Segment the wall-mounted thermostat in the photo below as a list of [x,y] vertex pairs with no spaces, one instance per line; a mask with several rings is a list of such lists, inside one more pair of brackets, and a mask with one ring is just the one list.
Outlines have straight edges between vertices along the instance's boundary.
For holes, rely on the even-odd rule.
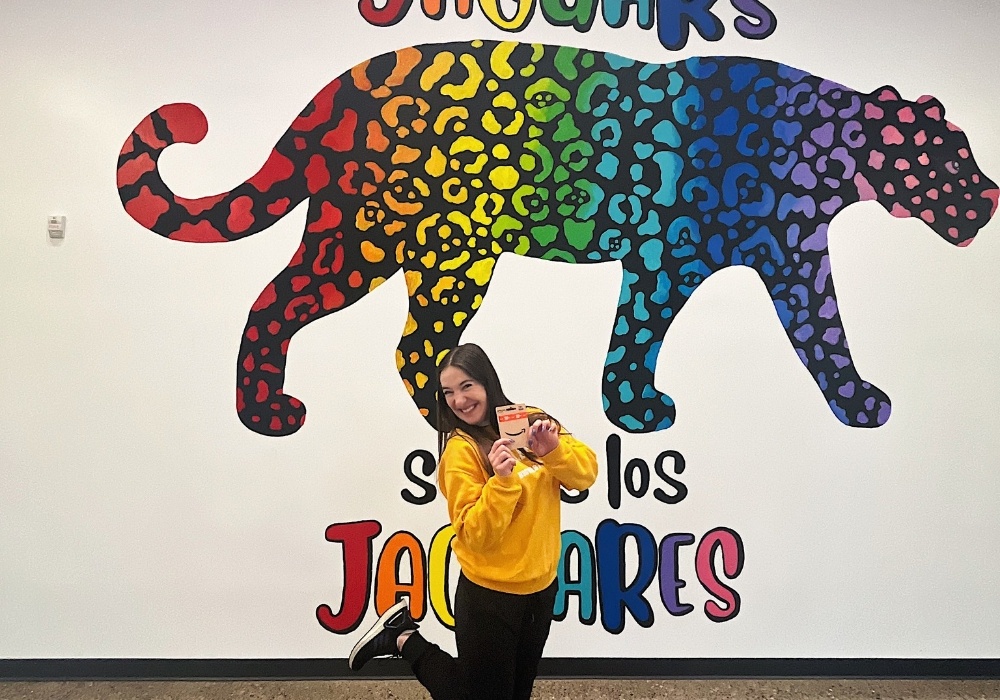
[[66,216],[49,216],[47,225],[48,235],[50,239],[63,239],[65,236],[66,220]]

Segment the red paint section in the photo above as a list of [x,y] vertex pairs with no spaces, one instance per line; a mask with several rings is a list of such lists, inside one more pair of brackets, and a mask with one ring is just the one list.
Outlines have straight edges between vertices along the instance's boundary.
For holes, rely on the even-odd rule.
[[274,283],[272,282],[263,290],[258,298],[253,305],[251,310],[255,312],[260,311],[269,307],[277,301],[277,295]]
[[257,392],[255,397],[256,403],[261,403],[266,400],[269,396],[269,389],[267,385],[262,379],[257,382]]
[[143,119],[134,131],[134,135],[138,137],[144,143],[155,149],[160,150],[169,145],[166,141],[161,140],[156,134],[152,119],[152,114]]
[[337,245],[334,251],[334,259],[331,266],[331,269],[334,274],[339,274],[342,269],[344,261],[344,249],[343,245]]
[[326,255],[327,248],[333,243],[333,238],[324,238],[319,244],[317,255],[312,264],[312,271],[317,275],[324,275],[330,271],[330,269],[323,265]]
[[227,225],[230,231],[237,234],[245,232],[252,226],[255,221],[252,211],[254,202],[250,196],[242,196],[235,199],[230,205],[230,211],[227,221]]
[[321,141],[322,145],[328,147],[337,152],[345,152],[353,150],[354,146],[354,133],[358,123],[358,116],[356,112],[349,109],[345,109],[344,115],[339,123],[335,128],[324,135]]
[[119,168],[117,174],[117,185],[119,188],[131,185],[138,181],[143,175],[156,169],[156,164],[148,154],[144,153],[137,157],[128,161]]
[[175,103],[163,106],[156,112],[166,123],[167,127],[175,142],[193,144],[199,143],[205,136],[208,130],[208,124],[205,115],[197,106],[187,103]]
[[227,197],[229,193],[224,193],[218,195],[199,198],[197,199],[188,199],[175,197],[175,203],[183,207],[187,212],[193,216],[198,216],[212,208]]
[[303,259],[305,250],[305,246],[304,242],[300,242],[300,244],[295,253],[290,261],[288,266],[289,268],[301,266]]
[[[286,306],[284,312],[284,316],[285,320],[290,321],[295,320],[297,316],[301,322],[305,322],[308,317],[308,311],[316,302],[314,295],[303,295],[291,299]],[[307,307],[302,310],[301,307]]]
[[310,194],[314,195],[324,188],[330,183],[331,177],[324,157],[318,154],[314,154],[310,159],[309,163],[305,169],[304,173],[306,177],[307,188]]
[[258,173],[248,180],[249,184],[256,188],[260,192],[267,192],[275,183],[287,180],[295,173],[295,167],[291,160],[274,149],[267,161]]
[[168,237],[173,240],[200,243],[210,243],[227,242],[227,239],[208,221],[202,221],[196,224],[184,223],[175,232],[171,233]]
[[334,98],[341,85],[340,79],[335,79],[321,90],[313,99],[313,110],[308,114],[300,115],[292,124],[292,129],[298,131],[310,131],[331,120]]
[[353,186],[352,181],[354,176],[360,168],[359,164],[354,161],[350,161],[345,164],[344,168],[345,172],[338,180],[338,185],[343,193],[353,195],[358,193],[357,188]]
[[267,205],[266,210],[269,214],[276,216],[282,216],[287,212],[291,202],[289,198],[283,197]]
[[157,221],[163,213],[169,210],[169,204],[164,198],[153,194],[148,186],[143,186],[138,196],[126,203],[124,207],[128,214],[141,225],[148,229],[153,230]]
[[346,299],[343,293],[338,290],[335,284],[331,283],[327,283],[319,287],[319,291],[322,296],[323,304],[323,308],[327,311],[341,307],[344,303]]
[[351,288],[359,288],[363,283],[363,278],[359,271],[355,270],[356,271],[351,272],[348,279],[348,283]]
[[307,232],[312,233],[320,233],[338,227],[342,222],[343,216],[341,210],[329,202],[325,201],[321,203],[321,209],[320,218],[307,226]]
[[308,275],[300,275],[298,276],[294,276],[291,280],[291,285],[293,292],[298,293],[309,286],[311,279]]
[[330,605],[322,604],[317,607],[316,614],[318,622],[327,630],[340,634],[347,633],[356,629],[361,622],[368,605],[372,580],[373,540],[383,530],[379,522],[370,520],[351,523],[342,523],[329,526],[325,534],[326,540],[332,543],[340,543],[342,547],[344,571],[342,600],[336,613]]

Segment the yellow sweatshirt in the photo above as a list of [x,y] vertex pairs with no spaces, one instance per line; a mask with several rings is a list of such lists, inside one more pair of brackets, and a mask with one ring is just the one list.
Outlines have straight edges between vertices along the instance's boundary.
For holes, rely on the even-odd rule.
[[519,459],[511,475],[489,477],[483,457],[474,441],[458,429],[447,442],[439,463],[441,490],[447,501],[450,519],[456,534],[453,549],[465,576],[478,585],[497,591],[523,595],[542,591],[554,580],[561,552],[560,485],[577,490],[589,488],[597,478],[597,458],[591,449],[568,433],[561,432],[558,446],[539,460],[541,465]]

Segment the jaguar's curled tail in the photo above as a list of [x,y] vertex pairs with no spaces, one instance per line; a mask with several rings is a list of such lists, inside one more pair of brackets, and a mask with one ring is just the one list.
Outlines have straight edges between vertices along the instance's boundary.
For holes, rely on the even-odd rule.
[[[144,118],[126,140],[118,159],[117,182],[120,198],[127,213],[145,228],[173,240],[202,243],[237,240],[268,228],[308,197],[312,199],[307,214],[306,237],[284,270],[265,286],[251,308],[242,337],[237,373],[236,406],[240,420],[250,429],[266,435],[287,435],[301,428],[307,411],[301,401],[284,392],[284,374],[288,345],[293,334],[312,321],[350,305],[394,273],[400,267],[394,255],[375,258],[351,221],[345,218],[335,202],[367,190],[358,169],[344,155],[354,150],[357,113],[347,108],[334,109],[334,97],[342,83],[336,79],[320,91],[279,140],[258,172],[229,192],[195,199],[180,198],[165,184],[157,168],[159,156],[172,143],[198,144],[207,133],[207,120],[199,108],[191,104],[168,104]],[[321,190],[328,196],[314,197]]]
[[[119,154],[117,173],[117,185],[121,201],[128,214],[142,226],[162,236],[176,240],[201,243],[231,241],[252,235],[271,226],[310,194],[308,157],[300,146],[315,128],[328,123],[338,82],[334,81],[320,92],[275,146],[264,164],[257,173],[229,192],[192,199],[177,196],[163,181],[158,170],[158,159],[166,148],[176,143],[197,144],[206,136],[209,127],[204,113],[194,104],[180,103],[164,105],[144,118],[127,138]],[[338,137],[338,129],[320,135],[328,141]],[[354,124],[341,122],[339,131],[353,131]]]

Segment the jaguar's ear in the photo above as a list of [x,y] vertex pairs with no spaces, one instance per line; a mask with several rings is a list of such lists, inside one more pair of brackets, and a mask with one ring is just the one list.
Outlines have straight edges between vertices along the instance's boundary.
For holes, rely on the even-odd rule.
[[922,108],[925,115],[929,118],[935,121],[943,121],[945,114],[945,109],[942,103],[934,97],[930,95],[923,95],[918,98],[917,102]]
[[889,102],[900,101],[902,98],[898,91],[892,85],[886,85],[873,91],[872,95],[880,102]]

